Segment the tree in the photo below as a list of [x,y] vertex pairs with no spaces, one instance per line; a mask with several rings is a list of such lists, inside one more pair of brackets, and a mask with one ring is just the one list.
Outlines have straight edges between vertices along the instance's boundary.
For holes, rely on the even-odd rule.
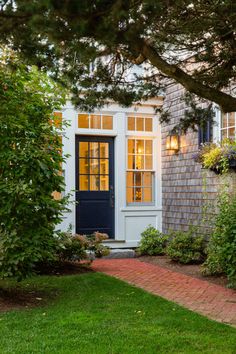
[[[123,105],[129,105],[134,101],[158,95],[161,87],[160,78],[167,77],[179,82],[190,92],[209,101],[216,102],[225,112],[236,111],[236,98],[225,89],[235,81],[236,69],[236,4],[231,0],[129,0],[103,0],[89,1],[67,0],[36,0],[30,2],[26,0],[1,0],[0,5],[0,24],[1,41],[11,46],[30,62],[35,64],[42,69],[50,70],[53,76],[69,86],[74,95],[74,102],[82,108],[89,109],[103,104],[106,99],[113,99]],[[139,75],[127,75],[133,65],[141,66],[144,68]],[[95,65],[91,72],[91,63]]]
[[59,174],[63,160],[61,153],[61,141],[57,131],[50,122],[53,118],[52,114],[53,110],[59,108],[64,101],[59,88],[34,68],[27,68],[14,60],[6,61],[2,59],[0,63],[0,184],[0,277],[7,277],[16,276],[19,280],[30,274],[37,262],[53,259],[54,247],[54,235],[55,227],[61,220],[62,213],[65,208],[66,197],[56,201],[51,194],[55,191],[62,192],[64,187],[63,177]]

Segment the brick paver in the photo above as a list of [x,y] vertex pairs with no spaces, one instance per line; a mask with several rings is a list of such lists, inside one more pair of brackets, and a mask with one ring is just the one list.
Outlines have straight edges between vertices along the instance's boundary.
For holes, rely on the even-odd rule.
[[185,307],[215,320],[236,326],[236,291],[229,289],[195,278],[160,267],[160,266],[142,262],[136,259],[101,259],[93,261],[92,269],[115,277],[167,299],[175,302]]

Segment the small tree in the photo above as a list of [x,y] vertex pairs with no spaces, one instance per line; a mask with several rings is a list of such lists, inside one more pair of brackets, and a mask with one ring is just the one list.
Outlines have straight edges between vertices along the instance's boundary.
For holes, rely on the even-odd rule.
[[36,263],[40,261],[53,258],[54,238],[55,227],[61,220],[62,213],[65,208],[66,198],[56,201],[52,195],[53,191],[62,192],[64,187],[63,178],[60,173],[63,160],[61,153],[62,144],[58,130],[51,123],[53,119],[53,110],[58,109],[63,103],[62,90],[34,68],[27,68],[15,62],[11,66],[1,61],[0,66],[0,194],[0,277],[17,277],[19,280],[32,273]]

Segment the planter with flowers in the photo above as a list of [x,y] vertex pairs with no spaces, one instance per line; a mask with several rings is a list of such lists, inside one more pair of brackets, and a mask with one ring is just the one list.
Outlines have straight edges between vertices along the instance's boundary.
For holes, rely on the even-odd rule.
[[227,139],[218,144],[214,143],[209,143],[203,144],[196,155],[194,155],[194,161],[201,163],[203,168],[209,169],[213,171],[218,174],[226,173],[230,170],[234,170],[236,173],[236,142],[229,139]]

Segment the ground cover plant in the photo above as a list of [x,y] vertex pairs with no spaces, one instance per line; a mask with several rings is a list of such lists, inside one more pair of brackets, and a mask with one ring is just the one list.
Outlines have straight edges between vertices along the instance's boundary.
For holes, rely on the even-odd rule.
[[[19,286],[26,291],[41,291],[40,307],[3,313],[0,313],[0,350],[2,354],[8,353],[21,354],[35,353],[52,354],[71,354],[75,353],[86,354],[91,353],[95,354],[126,353],[138,354],[149,353],[221,353],[234,353],[236,348],[236,329],[210,320],[179,306],[115,279],[98,273],[91,272],[78,275],[58,277],[54,276],[48,277],[44,276],[36,277],[22,282]],[[14,281],[0,282],[2,288],[10,285],[15,287]]]

